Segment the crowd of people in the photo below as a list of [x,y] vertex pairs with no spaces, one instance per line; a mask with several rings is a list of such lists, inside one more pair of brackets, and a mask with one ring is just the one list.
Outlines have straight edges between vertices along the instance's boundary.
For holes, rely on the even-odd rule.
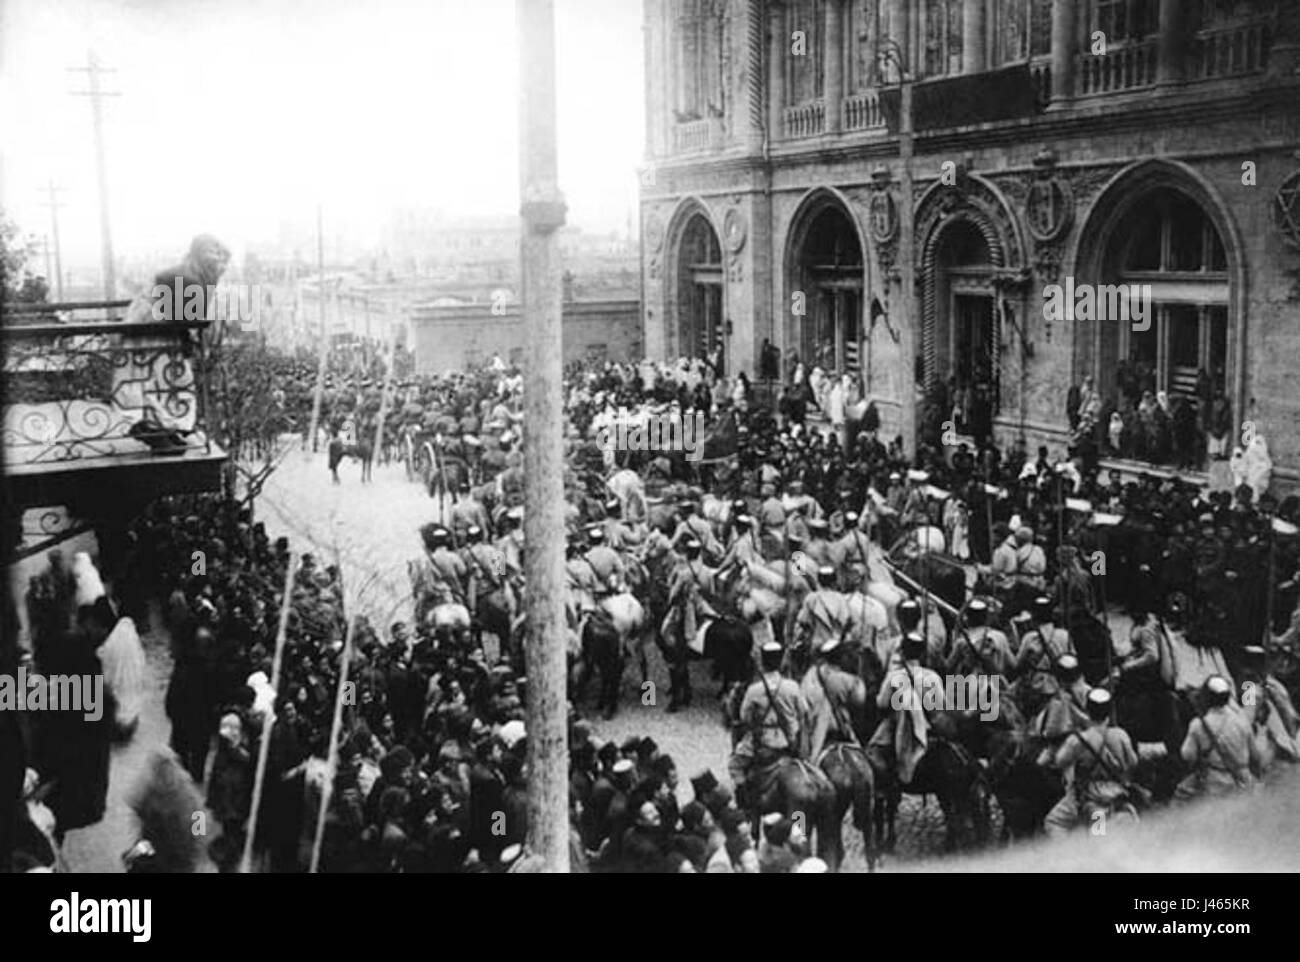
[[[927,430],[915,458],[905,457],[902,438],[881,439],[879,412],[847,376],[805,371],[795,358],[773,404],[741,374],[727,379],[716,362],[572,364],[566,369],[568,574],[575,629],[611,595],[638,585],[671,672],[673,708],[690,701],[687,649],[699,624],[715,616],[728,578],[784,562],[790,616],[755,643],[755,662],[734,691],[733,740],[790,754],[804,738],[787,723],[821,731],[820,740],[857,737],[838,715],[855,686],[819,700],[805,692],[771,713],[784,674],[837,662],[849,619],[833,611],[899,542],[934,530],[921,549],[979,569],[981,586],[1012,615],[1027,609],[1033,622],[1008,645],[981,601],[927,639],[930,613],[905,604],[887,615],[884,667],[941,668],[960,653],[959,635],[1003,647],[1006,679],[1036,684],[1035,710],[1063,712],[1085,734],[1109,718],[1109,677],[1078,688],[1071,615],[1122,604],[1136,619],[1129,661],[1146,670],[1156,623],[1223,653],[1225,674],[1275,679],[1280,662],[1257,665],[1255,645],[1282,629],[1279,651],[1293,643],[1300,552],[1293,534],[1300,503],[1248,485],[1206,494],[1196,485],[1149,474],[1132,481],[1098,471],[1081,444],[1062,455],[946,440]],[[392,452],[400,451],[404,431],[429,432],[464,469],[448,516],[421,529],[428,552],[414,565],[412,618],[381,627],[345,608],[339,569],[276,539],[232,497],[190,496],[159,500],[137,521],[112,589],[82,605],[73,576],[55,560],[29,591],[35,663],[47,672],[71,651],[89,669],[122,619],[147,626],[158,612],[172,646],[166,704],[175,763],[204,791],[218,829],[206,851],[221,871],[237,870],[245,848],[259,746],[270,723],[269,751],[252,848],[255,865],[271,871],[384,872],[523,871],[527,789],[525,707],[529,693],[515,637],[523,607],[521,373],[496,359],[478,370],[397,380],[386,430]],[[692,773],[693,800],[680,805],[676,763],[647,738],[601,743],[575,707],[570,710],[570,803],[572,864],[595,871],[825,872],[798,821],[740,798],[709,771]],[[109,743],[123,732],[87,721],[55,735],[64,746],[93,746],[79,765],[47,747],[33,754],[27,823],[53,780],[48,848],[19,846],[30,864],[53,864],[63,833],[102,818]],[[592,437],[592,423],[621,409],[704,414],[712,446],[698,465],[675,451],[609,451]],[[327,433],[374,430],[382,370],[333,374],[321,413]],[[289,430],[306,431],[316,370],[305,358],[277,360],[273,400]],[[145,843],[131,858],[138,871],[166,870],[196,859],[156,818],[141,819]],[[312,851],[350,618],[354,619],[337,759],[319,852]],[[1183,755],[1194,766],[1223,753],[1206,713]],[[282,592],[293,565],[279,685],[271,689]],[[480,600],[498,594],[510,616],[484,638]],[[648,572],[652,543],[674,559],[658,580]],[[438,607],[464,604],[471,623],[440,622]],[[619,472],[633,472],[639,497],[611,488]],[[821,626],[807,612],[818,595],[834,609]],[[1296,718],[1277,695],[1285,733],[1294,738]],[[1206,683],[1212,709],[1221,709],[1219,682]],[[787,563],[801,554],[815,560],[810,573]],[[1075,692],[1073,709],[1044,703]],[[1094,417],[1090,394],[1079,423]],[[169,778],[161,761],[149,777]]]

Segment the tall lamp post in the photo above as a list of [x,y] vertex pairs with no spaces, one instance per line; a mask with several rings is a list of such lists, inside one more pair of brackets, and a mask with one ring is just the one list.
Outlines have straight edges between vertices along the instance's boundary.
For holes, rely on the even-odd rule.
[[901,349],[903,354],[900,407],[901,431],[905,455],[910,462],[916,454],[916,374],[917,340],[916,336],[913,183],[911,166],[913,150],[912,77],[908,68],[906,55],[900,44],[892,38],[884,38],[877,43],[877,62],[893,62],[899,70],[900,103],[898,128],[899,138],[900,188],[899,219],[899,261],[900,283],[899,308]]

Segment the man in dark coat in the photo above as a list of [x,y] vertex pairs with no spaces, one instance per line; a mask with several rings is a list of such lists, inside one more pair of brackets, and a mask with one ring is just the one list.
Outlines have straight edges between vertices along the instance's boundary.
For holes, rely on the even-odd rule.
[[41,711],[36,730],[37,766],[42,782],[52,782],[54,786],[46,801],[56,816],[55,839],[61,844],[67,831],[100,822],[105,812],[109,773],[109,758],[115,712],[109,691],[101,685],[99,703],[93,706],[86,700],[93,696],[84,692],[87,679],[103,679],[103,669],[96,652],[117,620],[106,597],[102,597],[93,605],[84,605],[78,610],[76,628],[67,634],[64,641],[47,654],[48,674],[82,678],[83,704],[73,708],[61,704],[59,711]]

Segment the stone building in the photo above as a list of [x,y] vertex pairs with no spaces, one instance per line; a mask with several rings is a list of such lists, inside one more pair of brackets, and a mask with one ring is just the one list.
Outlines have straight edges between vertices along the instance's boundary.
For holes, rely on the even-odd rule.
[[[645,0],[647,143],[641,198],[644,330],[650,356],[697,355],[722,339],[731,369],[755,370],[763,340],[825,368],[853,372],[877,402],[887,431],[898,430],[904,395],[913,388],[969,412],[972,391],[985,398],[995,439],[1062,448],[1070,433],[1069,390],[1091,376],[1109,412],[1164,391],[1169,404],[1190,406],[1201,429],[1212,411],[1230,411],[1233,441],[1248,418],[1269,441],[1277,482],[1300,478],[1300,393],[1292,388],[1300,335],[1300,3],[1239,0]],[[1151,285],[1148,322],[1050,317],[1043,304],[1054,286]],[[900,60],[912,79],[912,197],[901,197]],[[910,313],[902,309],[901,204],[912,204],[915,298]],[[1125,445],[1125,454],[1147,461],[1168,460],[1168,454]]]
[[[453,306],[418,306],[410,309],[416,369],[421,374],[438,374],[488,362],[496,354],[506,363],[525,363],[526,337],[519,303],[484,303]],[[640,321],[640,305],[638,299],[565,299],[562,308],[563,363],[579,360],[607,360],[623,362],[639,359],[643,355]]]

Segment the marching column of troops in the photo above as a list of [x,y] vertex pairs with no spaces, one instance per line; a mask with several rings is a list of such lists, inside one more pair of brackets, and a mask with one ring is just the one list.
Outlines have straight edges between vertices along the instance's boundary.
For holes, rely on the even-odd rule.
[[[1035,825],[1057,833],[1141,800],[1144,742],[1127,729],[1180,734],[1163,756],[1182,796],[1252,789],[1275,766],[1296,760],[1297,538],[1300,503],[1243,487],[1209,494],[1176,479],[1104,477],[1075,460],[982,445],[926,446],[909,462],[898,439],[883,444],[874,407],[822,434],[785,395],[773,408],[744,380],[688,364],[574,366],[567,372],[569,603],[575,634],[595,612],[626,593],[638,599],[668,668],[671,712],[693,701],[691,662],[711,650],[702,637],[721,622],[744,625],[740,672],[724,670],[723,717],[732,737],[731,791],[708,771],[691,778],[695,800],[679,807],[676,765],[646,739],[601,744],[575,710],[570,730],[574,864],[612,871],[824,871],[796,819],[758,805],[760,775],[789,756],[814,761],[835,742],[861,743],[883,780],[912,784],[934,744],[965,741],[985,695],[1000,694],[1000,724],[1031,735],[1035,764],[1058,774],[1063,790]],[[447,512],[420,532],[426,551],[412,566],[415,617],[380,632],[362,623],[350,668],[358,703],[348,708],[321,863],[325,871],[496,871],[516,863],[525,834],[522,518],[518,372],[496,364],[481,371],[410,381],[393,431],[429,440],[436,453],[424,476]],[[119,617],[147,618],[152,599],[164,600],[175,665],[167,699],[177,763],[223,826],[210,854],[221,869],[234,868],[250,808],[252,764],[267,717],[276,718],[255,847],[260,866],[285,872],[306,867],[345,629],[338,571],[306,557],[295,581],[283,683],[267,704],[266,685],[288,552],[236,505],[174,498],[155,505],[133,533],[131,562],[105,612],[82,618],[57,561],[29,590],[37,662],[71,632],[93,653]],[[700,465],[673,451],[608,453],[590,435],[594,419],[617,409],[706,413],[713,432]],[[166,811],[143,815],[138,870],[171,870],[203,860],[165,830]],[[1116,604],[1133,618],[1129,638],[1097,647],[1090,633]],[[34,757],[34,785],[79,777],[72,762]],[[1208,667],[1197,675],[1170,669],[1170,653],[1192,653]],[[87,821],[54,805],[52,838]],[[974,679],[968,704],[952,705],[951,676]],[[208,571],[193,575],[187,560],[197,545],[207,549]],[[470,623],[438,621],[450,606],[466,609]],[[152,784],[168,780],[160,761]]]

